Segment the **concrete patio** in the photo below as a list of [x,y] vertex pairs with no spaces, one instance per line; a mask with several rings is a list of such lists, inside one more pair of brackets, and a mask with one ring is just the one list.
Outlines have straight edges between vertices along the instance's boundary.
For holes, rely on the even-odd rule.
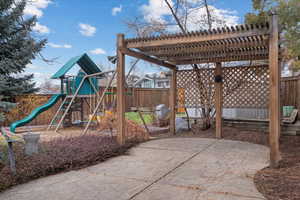
[[153,140],[142,144],[134,148],[126,155],[113,158],[103,163],[80,170],[63,173],[39,179],[26,184],[20,185],[0,194],[0,200],[126,200],[130,199],[139,200],[214,200],[244,200],[265,199],[257,190],[253,182],[253,176],[256,171],[267,166],[269,157],[269,151],[267,147],[259,145],[235,141],[194,138],[169,138],[167,139]]

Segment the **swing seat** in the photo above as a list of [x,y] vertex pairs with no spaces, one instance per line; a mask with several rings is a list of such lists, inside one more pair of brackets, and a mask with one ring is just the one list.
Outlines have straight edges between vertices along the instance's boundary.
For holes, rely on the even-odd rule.
[[104,115],[109,116],[113,115],[114,114],[113,111],[109,110],[106,110]]

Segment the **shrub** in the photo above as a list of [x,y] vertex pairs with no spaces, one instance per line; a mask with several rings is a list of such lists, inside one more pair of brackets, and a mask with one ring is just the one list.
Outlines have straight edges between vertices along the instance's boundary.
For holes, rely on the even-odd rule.
[[82,136],[59,138],[46,142],[41,143],[41,152],[32,156],[26,156],[23,152],[23,145],[19,144],[14,146],[14,150],[16,158],[17,175],[13,176],[10,172],[8,165],[4,166],[0,172],[0,191],[17,184],[24,183],[33,179],[63,171],[69,171],[67,170],[77,169],[101,162],[111,157],[123,154],[137,142],[132,141],[122,146],[117,143],[115,138],[100,136],[102,135],[82,135]]

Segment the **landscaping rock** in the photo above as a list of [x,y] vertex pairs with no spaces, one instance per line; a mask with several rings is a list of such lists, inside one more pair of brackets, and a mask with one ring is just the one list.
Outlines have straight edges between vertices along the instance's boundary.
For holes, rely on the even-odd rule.
[[182,118],[176,118],[175,123],[175,128],[176,132],[183,131],[189,130],[188,129],[188,125],[187,120],[185,120]]
[[35,153],[38,153],[38,142],[40,138],[40,134],[34,133],[28,133],[24,135],[23,134],[23,138],[25,142],[25,154],[30,156],[31,155]]
[[162,104],[158,105],[157,104],[155,111],[156,119],[161,120],[167,120],[169,118],[170,110],[166,105]]

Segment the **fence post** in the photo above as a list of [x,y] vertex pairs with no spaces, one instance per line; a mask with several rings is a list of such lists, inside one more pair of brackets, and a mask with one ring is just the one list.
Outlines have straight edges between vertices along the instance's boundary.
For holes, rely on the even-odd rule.
[[10,169],[13,175],[16,175],[16,163],[14,154],[13,149],[13,143],[14,141],[10,139],[10,138],[7,134],[5,129],[2,127],[1,127],[0,131],[4,137],[7,142],[8,146],[8,157],[9,161]]
[[16,175],[16,163],[14,154],[13,149],[13,142],[8,140],[7,139],[8,143],[7,141],[8,145],[8,157],[9,159],[10,169],[13,175]]

